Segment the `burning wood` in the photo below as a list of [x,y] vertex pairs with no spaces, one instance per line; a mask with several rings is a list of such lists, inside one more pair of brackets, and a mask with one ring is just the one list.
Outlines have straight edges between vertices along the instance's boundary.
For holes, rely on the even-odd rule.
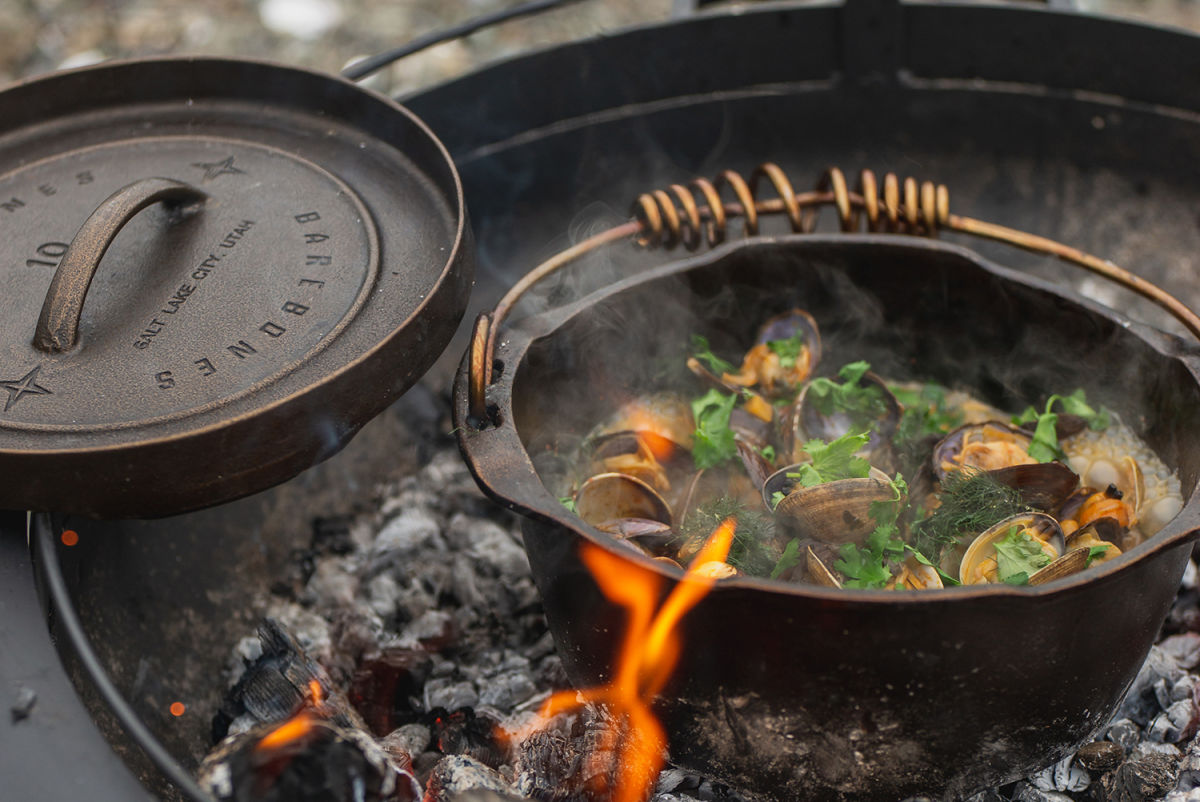
[[615,719],[605,730],[596,751],[612,756],[614,780],[609,790],[609,771],[595,774],[596,791],[615,802],[640,802],[648,797],[663,765],[668,740],[651,706],[671,676],[681,645],[675,625],[708,591],[716,579],[710,565],[723,562],[729,552],[737,522],[729,518],[711,535],[694,558],[687,572],[659,607],[661,578],[591,544],[585,546],[583,559],[607,598],[627,609],[628,621],[611,683],[577,692],[563,691],[552,695],[542,708],[535,728],[545,727],[545,720],[588,704],[607,705]]
[[324,671],[276,621],[268,619],[258,631],[263,652],[234,687],[217,723],[227,720],[231,732],[203,762],[197,779],[221,802],[417,802],[422,793],[407,755],[389,753],[372,738],[359,716],[342,694],[326,692],[333,685]]

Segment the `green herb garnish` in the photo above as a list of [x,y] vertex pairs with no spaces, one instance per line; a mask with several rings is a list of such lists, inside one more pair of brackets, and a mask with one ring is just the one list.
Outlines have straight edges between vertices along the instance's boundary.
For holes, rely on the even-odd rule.
[[964,537],[977,535],[1004,519],[1027,510],[1019,491],[998,482],[986,472],[965,470],[949,473],[941,484],[940,506],[926,518],[913,525],[915,547],[936,562],[946,547],[955,545]]
[[828,443],[817,439],[811,440],[805,443],[803,449],[811,458],[811,462],[801,465],[797,471],[788,473],[787,477],[793,479],[802,486],[807,487],[847,478],[864,478],[869,474],[870,466],[866,459],[854,455],[869,441],[869,434],[865,432],[857,433],[852,431]]
[[735,372],[734,366],[730,363],[714,354],[706,337],[694,333],[690,339],[692,355],[698,360],[702,362],[714,373],[718,375]]
[[759,452],[762,457],[769,462],[773,462],[776,458],[776,453],[775,448],[771,445],[766,445],[759,449]]
[[881,389],[873,385],[861,386],[859,382],[871,366],[866,361],[857,361],[843,366],[837,375],[844,381],[839,383],[824,377],[813,380],[808,389],[808,396],[822,415],[831,416],[837,411],[845,412],[858,423],[868,423],[886,415],[887,405]]
[[771,508],[775,509],[778,505],[787,495],[782,491],[776,491],[772,494],[771,501]]
[[1104,555],[1110,548],[1112,544],[1102,544],[1104,545],[1091,546],[1089,549],[1085,566],[1090,566],[1094,560]]
[[570,496],[559,497],[560,502],[569,512],[577,514],[577,509],[575,499]]
[[1022,585],[1027,584],[1031,576],[1038,570],[1051,562],[1051,558],[1043,549],[1037,540],[1016,526],[1012,526],[1004,537],[994,542],[993,546],[996,551],[998,578],[1007,584]]
[[963,415],[959,409],[947,407],[945,389],[939,385],[926,383],[919,390],[888,386],[904,409],[895,437],[897,441],[913,440],[929,435],[941,435],[947,433],[962,423]]
[[778,579],[781,575],[795,566],[800,561],[799,539],[793,538],[786,546],[783,553],[780,557],[770,574],[770,579]]
[[729,517],[737,519],[737,525],[726,562],[748,575],[765,577],[775,563],[775,557],[769,552],[766,544],[771,541],[773,534],[773,521],[758,507],[752,509],[733,497],[721,496],[697,507],[690,512],[680,527],[680,540],[685,543],[697,539],[703,539]]
[[780,366],[786,369],[793,368],[805,345],[803,334],[799,332],[786,339],[768,341],[767,346],[769,350],[778,355]]
[[883,588],[891,578],[891,572],[887,564],[888,560],[904,553],[907,545],[899,537],[898,519],[902,506],[902,500],[907,491],[907,484],[901,475],[897,474],[889,483],[894,495],[893,500],[872,502],[868,512],[878,525],[868,536],[863,548],[850,544],[844,544],[839,551],[841,557],[833,566],[848,577],[844,586],[854,588]]
[[695,466],[699,470],[709,468],[738,456],[734,434],[729,427],[730,416],[737,399],[736,395],[722,393],[715,389],[711,389],[703,396],[693,401],[691,405],[696,427],[692,454]]
[[1107,410],[1102,408],[1098,411],[1089,405],[1086,401],[1085,391],[1081,388],[1066,396],[1052,395],[1048,398],[1043,412],[1039,413],[1035,407],[1030,406],[1012,420],[1017,425],[1036,421],[1036,425],[1028,451],[1029,455],[1040,462],[1048,462],[1058,459],[1065,459],[1065,455],[1060,447],[1057,436],[1058,413],[1054,412],[1053,408],[1056,403],[1060,404],[1063,412],[1083,418],[1091,429],[1100,431],[1106,429],[1110,423],[1110,416]]
[[917,561],[927,566],[934,568],[941,579],[944,587],[956,586],[960,586],[961,582],[945,572],[931,561],[919,551],[910,545],[905,545],[906,550],[910,552]]

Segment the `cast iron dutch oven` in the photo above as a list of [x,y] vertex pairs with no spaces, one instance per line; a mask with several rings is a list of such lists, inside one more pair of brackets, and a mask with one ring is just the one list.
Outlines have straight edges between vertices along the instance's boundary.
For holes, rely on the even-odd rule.
[[207,58],[118,63],[25,82],[0,94],[0,223],[7,263],[0,276],[0,475],[19,480],[0,482],[0,508],[80,512],[109,517],[152,517],[211,505],[275,485],[337,450],[361,425],[406,390],[442,352],[465,308],[472,274],[472,252],[458,175],[440,143],[416,117],[390,100],[336,77],[263,63]]
[[824,353],[842,362],[866,358],[882,376],[944,383],[1011,410],[1077,387],[1121,414],[1181,477],[1186,505],[1177,518],[1147,542],[1098,569],[1040,588],[987,587],[936,592],[843,591],[742,577],[721,581],[683,621],[683,655],[661,699],[673,760],[770,799],[900,799],[919,792],[958,796],[1020,777],[1075,749],[1107,721],[1147,654],[1173,598],[1200,524],[1195,487],[1200,465],[1200,349],[1060,289],[983,261],[968,250],[939,243],[868,235],[808,236],[744,241],[629,278],[571,305],[523,320],[498,334],[500,376],[487,395],[499,425],[473,428],[468,412],[469,356],[455,388],[461,447],[480,485],[489,495],[523,514],[526,548],[567,673],[579,688],[606,681],[624,624],[623,612],[602,595],[580,560],[580,546],[589,542],[625,558],[629,570],[679,577],[661,564],[619,548],[560,504],[563,462],[589,428],[629,397],[664,389],[663,366],[677,359],[691,332],[717,342],[750,342],[761,320],[794,307],[808,309],[821,325]]

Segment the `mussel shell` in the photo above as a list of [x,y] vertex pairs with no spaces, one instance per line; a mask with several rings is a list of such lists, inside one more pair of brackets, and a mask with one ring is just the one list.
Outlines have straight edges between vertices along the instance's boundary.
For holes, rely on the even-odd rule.
[[967,548],[962,558],[959,568],[959,579],[964,584],[979,584],[971,579],[977,566],[984,561],[991,558],[994,553],[993,543],[1007,536],[1010,529],[1014,526],[1039,532],[1038,539],[1049,546],[1051,561],[1059,558],[1065,550],[1064,536],[1058,522],[1050,516],[1042,513],[1021,513],[1002,520],[978,535]]
[[672,517],[669,505],[649,484],[622,473],[602,473],[591,477],[581,485],[575,496],[576,511],[580,518],[594,526],[619,519],[648,519],[672,525]]
[[998,481],[1019,491],[1024,502],[1035,509],[1050,511],[1058,509],[1072,494],[1079,485],[1079,478],[1065,463],[1053,462],[1017,465],[990,471],[990,475]]
[[[797,443],[803,440],[816,438],[827,442],[839,438],[855,428],[856,421],[843,411],[835,411],[830,415],[823,415],[810,399],[811,383],[805,387],[798,401],[798,414],[793,420],[799,427],[797,434]],[[880,418],[869,422],[872,428],[870,439],[864,451],[874,451],[890,443],[899,424],[902,410],[898,401],[880,377],[868,370],[859,381],[860,386],[873,386],[882,393],[886,411]]]
[[955,463],[954,457],[961,452],[964,438],[969,433],[982,430],[986,427],[993,428],[1002,435],[1021,445],[1026,452],[1033,438],[1029,433],[999,421],[989,421],[984,423],[974,424],[965,424],[951,431],[934,446],[932,457],[932,467],[935,475],[939,481],[944,480],[948,472],[943,465]]
[[[888,476],[876,468],[872,468],[868,477],[838,480],[809,487],[794,487],[776,506],[774,511],[778,537],[785,540],[795,537],[809,538],[828,543],[850,543],[861,544],[878,523],[869,514],[871,503],[893,501],[895,495]],[[766,489],[774,481],[776,486],[787,487],[777,480],[778,472],[770,477],[764,487],[764,495],[770,505]],[[793,471],[799,466],[791,466]]]
[[762,324],[758,330],[755,342],[757,344],[789,339],[799,333],[809,351],[809,361],[810,371],[815,371],[822,355],[822,345],[818,325],[809,312],[796,308],[787,312],[771,317]]

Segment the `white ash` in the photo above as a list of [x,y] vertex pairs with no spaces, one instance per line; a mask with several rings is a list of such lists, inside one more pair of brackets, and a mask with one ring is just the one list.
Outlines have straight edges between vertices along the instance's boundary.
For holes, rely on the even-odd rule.
[[[427,800],[564,800],[561,777],[539,776],[518,748],[505,756],[478,740],[493,719],[514,732],[526,723],[543,699],[566,683],[529,571],[516,517],[482,498],[453,445],[445,444],[419,473],[384,491],[376,510],[349,523],[336,548],[322,548],[317,540],[292,588],[280,588],[270,611],[339,684],[347,686],[363,658],[393,648],[428,655],[428,671],[415,695],[407,701],[409,718],[381,741],[385,749],[410,754],[418,777],[427,784]],[[1133,802],[1145,799],[1200,802],[1200,745],[1196,740],[1200,678],[1192,672],[1200,663],[1200,634],[1184,631],[1161,640],[1153,649],[1112,721],[1097,736],[1121,745],[1126,758],[1119,767],[1106,773],[1090,772],[1070,756],[1018,782],[975,795],[969,802]],[[737,802],[749,797],[668,764],[658,780],[652,802]],[[580,762],[579,749],[602,714],[593,711],[567,718],[541,737],[547,749],[561,748],[564,760]],[[1196,569],[1189,565],[1180,597],[1166,627],[1174,632],[1198,627]],[[430,714],[469,709],[479,720],[461,732],[439,734]],[[231,660],[231,683],[255,653],[254,638],[239,643]],[[603,768],[573,765],[574,781]],[[1138,796],[1146,790],[1162,793],[1155,797]]]

